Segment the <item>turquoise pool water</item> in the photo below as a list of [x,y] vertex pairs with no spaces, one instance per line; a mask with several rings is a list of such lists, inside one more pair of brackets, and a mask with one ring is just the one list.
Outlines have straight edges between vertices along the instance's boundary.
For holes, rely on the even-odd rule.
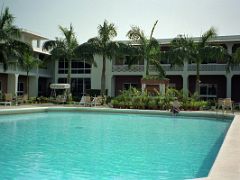
[[31,179],[75,179],[125,179],[129,180],[134,179],[187,179],[207,176],[222,143],[231,121],[217,121],[213,119],[201,118],[159,116],[124,114],[98,113],[62,112],[50,112],[46,113],[40,113],[16,115],[8,115],[0,116],[0,179],[13,179],[22,180]]

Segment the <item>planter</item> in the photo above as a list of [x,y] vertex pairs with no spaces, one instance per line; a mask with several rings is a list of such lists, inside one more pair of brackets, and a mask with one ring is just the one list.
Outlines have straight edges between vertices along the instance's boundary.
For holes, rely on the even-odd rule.
[[142,88],[142,92],[143,91],[147,90],[146,91],[152,94],[156,94],[156,91],[158,91],[163,94],[165,94],[169,84],[169,79],[141,79]]

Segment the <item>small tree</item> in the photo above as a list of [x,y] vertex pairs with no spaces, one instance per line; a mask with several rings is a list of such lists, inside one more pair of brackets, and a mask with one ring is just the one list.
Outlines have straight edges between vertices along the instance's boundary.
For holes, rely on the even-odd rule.
[[98,26],[98,36],[90,39],[85,43],[76,48],[76,52],[78,55],[78,57],[86,58],[88,60],[93,63],[94,61],[93,54],[97,54],[102,56],[102,60],[103,66],[102,65],[101,84],[101,95],[103,96],[105,95],[106,83],[106,59],[108,58],[109,60],[115,55],[117,50],[120,46],[121,45],[117,42],[113,42],[112,39],[117,36],[116,26],[112,23],[108,23],[106,19],[103,24]]
[[27,90],[28,100],[29,98],[29,73],[33,68],[37,67],[39,63],[39,59],[36,58],[32,56],[33,55],[29,52],[25,52],[22,58],[21,58],[19,63],[22,68],[26,71],[27,79]]
[[[50,58],[53,60],[63,60],[67,62],[68,62],[68,68],[67,83],[71,84],[71,65],[72,61],[76,56],[74,49],[78,46],[78,44],[74,31],[73,27],[70,23],[70,28],[65,28],[61,26],[59,26],[60,31],[63,33],[64,37],[65,38],[56,38],[56,40],[54,40],[46,41],[43,45],[43,49],[46,50],[50,51],[51,55]],[[68,101],[71,95],[70,88],[67,92]]]
[[229,72],[231,68],[233,68],[235,66],[239,66],[240,64],[240,48],[237,48],[235,52],[231,55],[227,55],[226,59],[227,58],[228,59],[227,62],[227,72]]
[[223,47],[219,46],[214,46],[209,43],[210,40],[216,36],[216,30],[213,28],[211,28],[203,34],[200,38],[196,43],[193,39],[183,35],[181,35],[171,41],[171,49],[169,53],[169,57],[172,62],[172,64],[183,65],[185,61],[192,62],[196,63],[196,86],[195,91],[198,97],[199,97],[200,89],[200,67],[201,63],[205,60],[210,60],[223,59],[226,53],[226,52]]
[[9,12],[9,8],[8,7],[1,11],[0,18],[0,62],[3,63],[4,70],[7,70],[9,62],[10,57],[14,57],[19,58],[24,54],[22,53],[26,51],[24,50],[29,50],[31,49],[30,45],[27,44],[20,41],[19,42],[20,34],[20,29],[12,23],[14,23],[14,21],[15,17]]
[[127,36],[127,37],[135,43],[139,43],[139,46],[135,46],[135,48],[138,48],[138,51],[139,55],[143,57],[146,61],[147,62],[145,72],[145,76],[149,76],[149,65],[150,63],[155,65],[159,73],[160,78],[166,77],[165,76],[165,72],[161,66],[160,61],[161,54],[160,51],[160,47],[159,43],[153,36],[154,31],[158,21],[156,21],[153,26],[151,32],[149,39],[147,37],[141,29],[137,26],[132,26],[131,30],[128,31]]

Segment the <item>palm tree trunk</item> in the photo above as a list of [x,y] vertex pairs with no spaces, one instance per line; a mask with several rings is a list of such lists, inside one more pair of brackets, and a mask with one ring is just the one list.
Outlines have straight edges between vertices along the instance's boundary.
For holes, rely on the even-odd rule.
[[150,75],[149,74],[149,61],[150,60],[146,59],[147,62],[146,67],[146,76]]
[[70,101],[71,99],[70,100],[71,96],[70,98],[71,90],[71,64],[72,60],[70,58],[68,61],[68,72],[67,79],[67,83],[70,84],[70,87],[67,91],[67,100]]
[[27,71],[27,95],[29,101],[29,71]]
[[200,62],[198,62],[200,61],[196,62],[196,87],[195,92],[197,93],[197,97],[199,98],[200,92],[200,75],[199,70]]
[[105,79],[106,65],[106,58],[104,54],[103,55],[103,65],[102,69],[101,84],[101,95],[104,96],[105,94]]

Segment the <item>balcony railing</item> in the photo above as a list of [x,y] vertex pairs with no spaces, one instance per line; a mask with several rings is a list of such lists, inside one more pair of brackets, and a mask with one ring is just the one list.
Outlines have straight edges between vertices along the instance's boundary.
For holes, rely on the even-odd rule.
[[133,65],[129,67],[128,65],[113,65],[112,70],[114,72],[143,72],[144,70],[144,65]]
[[[164,71],[183,71],[183,66],[172,66],[172,68],[170,64],[163,64],[161,65]],[[156,72],[157,70],[157,69],[154,65],[150,65],[149,67],[149,71],[151,71]]]
[[[143,72],[144,70],[144,65],[133,65],[129,67],[128,65],[113,65],[112,67],[112,71],[115,72]],[[171,65],[167,64],[163,64],[162,66],[165,71],[183,71],[183,67],[175,66],[171,67]],[[149,67],[149,71],[156,72],[157,70],[155,66],[154,65],[150,65]]]
[[[200,71],[226,71],[226,64],[201,64],[199,68]],[[188,67],[188,71],[196,71],[196,64],[189,64]]]
[[[6,73],[14,73],[19,74],[26,75],[26,71],[22,68],[19,66],[15,67],[17,66],[14,64],[9,64]],[[36,74],[43,76],[48,76],[50,77],[51,75],[51,71],[50,73],[49,69],[45,69],[39,68],[37,71],[37,68],[35,68],[31,70],[30,73],[32,75],[38,75]],[[4,72],[3,65],[4,64],[0,63],[0,72]]]

